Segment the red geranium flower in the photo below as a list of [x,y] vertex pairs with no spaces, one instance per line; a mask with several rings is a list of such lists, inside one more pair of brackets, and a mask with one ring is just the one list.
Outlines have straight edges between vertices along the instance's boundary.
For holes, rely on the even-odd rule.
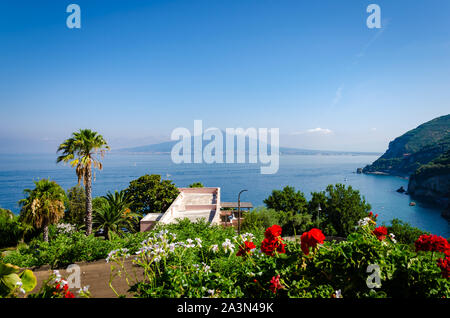
[[381,241],[385,239],[387,234],[387,228],[383,226],[381,226],[376,228],[375,228],[373,232],[372,233]]
[[445,253],[446,255],[450,255],[450,245],[446,239],[440,236],[434,235],[428,235],[424,234],[419,237],[415,242],[416,252],[421,251],[428,251]]
[[274,239],[280,236],[281,236],[282,230],[282,228],[278,225],[274,225],[266,229],[265,234],[265,238],[269,239],[270,240]]
[[309,254],[309,249],[310,247],[314,248],[319,244],[323,244],[325,237],[321,230],[319,229],[314,228],[307,232],[304,232],[301,237],[301,248],[304,254],[307,255]]
[[280,275],[275,276],[277,277],[273,276],[270,282],[271,284],[270,289],[275,295],[277,292],[277,290],[285,288],[284,287],[280,282]]
[[444,278],[450,279],[450,257],[447,256],[445,259],[440,258],[437,262],[438,267],[440,267],[442,276]]
[[240,248],[237,254],[235,255],[239,256],[246,255],[250,253],[251,251],[252,250],[256,248],[255,244],[252,242],[245,241],[243,246],[240,246]]
[[261,251],[267,255],[272,256],[274,256],[273,255],[275,251],[279,253],[285,253],[285,244],[283,243],[283,239],[281,238],[282,228],[278,225],[274,225],[266,229],[265,234],[265,239],[262,241],[261,246]]
[[74,294],[69,291],[67,291],[64,297],[65,298],[75,298]]

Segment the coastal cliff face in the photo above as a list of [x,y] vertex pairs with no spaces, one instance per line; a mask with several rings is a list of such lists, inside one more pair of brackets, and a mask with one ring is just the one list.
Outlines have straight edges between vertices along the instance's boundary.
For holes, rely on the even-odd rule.
[[450,149],[436,159],[427,164],[420,167],[410,176],[408,187],[408,191],[411,195],[428,199],[431,199],[436,202],[443,204],[444,207],[449,205],[450,201]]
[[363,169],[363,173],[384,174],[409,177],[408,193],[413,196],[422,198],[437,203],[442,204],[444,208],[449,205],[450,201],[450,115],[446,115],[432,120],[419,126],[390,142],[388,150],[378,159],[372,164],[367,166]]
[[434,199],[432,201],[441,202],[446,208],[448,204],[450,199],[450,174],[445,174],[441,175],[430,176],[425,178],[417,178],[413,175],[410,179],[408,185],[408,193],[414,196],[429,199]]
[[378,159],[370,165],[366,166],[363,170],[364,173],[381,173],[400,176],[408,176],[414,173],[418,168],[429,163],[450,149],[450,115],[446,115],[432,120],[419,126],[390,142],[388,150]]

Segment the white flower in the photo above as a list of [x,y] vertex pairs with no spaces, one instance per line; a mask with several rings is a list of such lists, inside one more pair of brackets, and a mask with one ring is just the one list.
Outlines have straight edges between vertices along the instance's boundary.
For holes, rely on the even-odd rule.
[[343,298],[342,295],[340,288],[339,290],[336,290],[335,293],[336,298]]
[[231,243],[232,242],[228,239],[227,238],[223,244],[222,242],[222,246],[225,252],[231,251],[230,252],[231,254],[234,250],[235,245]]
[[23,283],[21,281],[17,281],[15,285],[19,287],[22,287]]
[[202,240],[199,238],[195,238],[195,240],[197,243],[197,247],[200,247],[201,249],[202,245]]
[[395,239],[395,235],[392,233],[389,234],[391,240],[392,240],[393,243],[397,243],[397,240]]
[[364,219],[358,221],[358,226],[360,227],[368,225],[371,220],[369,217],[365,217]]
[[209,293],[207,294],[214,295],[215,291],[216,290],[210,289],[206,291]]
[[210,249],[215,253],[217,253],[219,249],[218,246],[219,245],[212,245]]
[[241,235],[243,241],[245,241],[252,242],[255,237],[252,233],[245,233]]

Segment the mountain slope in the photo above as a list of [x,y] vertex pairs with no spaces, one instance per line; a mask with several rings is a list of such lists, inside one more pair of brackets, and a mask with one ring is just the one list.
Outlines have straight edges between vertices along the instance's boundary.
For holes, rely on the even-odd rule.
[[434,119],[421,125],[414,129],[407,132],[389,143],[389,148],[383,155],[372,164],[365,167],[362,172],[366,173],[381,172],[393,175],[408,176],[415,172],[421,166],[429,163],[437,158],[450,149],[450,115],[446,115]]

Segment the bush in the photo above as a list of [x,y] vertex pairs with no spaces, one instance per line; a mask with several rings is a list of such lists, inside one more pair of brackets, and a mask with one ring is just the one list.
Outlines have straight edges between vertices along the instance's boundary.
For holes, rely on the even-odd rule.
[[16,246],[19,241],[22,237],[22,233],[23,233],[20,222],[18,221],[17,217],[4,213],[0,213],[0,248],[12,247]]
[[255,232],[263,232],[267,228],[274,224],[279,224],[280,219],[280,215],[276,210],[263,207],[259,207],[252,210],[247,212],[247,211],[243,213],[243,221],[241,225],[242,231]]
[[53,268],[58,268],[65,267],[76,262],[84,261],[88,262],[106,258],[110,251],[119,248],[127,248],[134,252],[137,250],[140,244],[148,235],[147,233],[126,234],[123,238],[115,237],[110,241],[92,235],[86,236],[82,233],[79,232],[69,235],[62,234],[57,236],[49,242],[45,242],[38,240],[34,240],[27,246],[20,247],[14,252],[10,253],[3,258],[4,263],[11,263],[21,267],[35,267],[48,264]]
[[273,190],[272,193],[264,202],[269,209],[273,209],[277,211],[292,212],[295,214],[299,213],[303,213],[307,211],[307,201],[305,198],[303,193],[299,191],[296,192],[294,187],[287,186],[281,190]]
[[391,221],[391,225],[387,227],[389,232],[394,234],[396,240],[400,243],[409,245],[413,247],[415,242],[420,235],[425,234],[429,234],[429,232],[426,232],[412,226],[408,223],[395,218]]

